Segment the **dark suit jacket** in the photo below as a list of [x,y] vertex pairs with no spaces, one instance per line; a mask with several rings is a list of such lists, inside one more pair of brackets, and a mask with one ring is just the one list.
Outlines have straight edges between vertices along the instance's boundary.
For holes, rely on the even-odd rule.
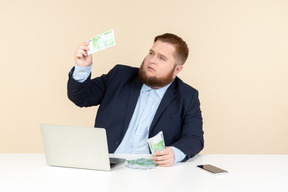
[[[102,127],[106,129],[109,152],[113,153],[117,148],[121,142],[126,132],[131,119],[143,84],[138,77],[138,68],[136,68],[120,65],[116,65],[109,73],[91,80],[91,75],[85,82],[81,83],[74,80],[72,76],[74,67],[69,74],[68,87],[68,96],[70,100],[80,107],[87,107],[100,105],[96,116],[95,127]],[[154,136],[161,131],[163,131],[166,146],[173,146],[179,149],[188,156],[182,161],[184,161],[198,153],[202,150],[204,145],[200,104],[198,97],[198,91],[186,84],[177,77],[167,90],[158,108],[149,130],[149,138]]]

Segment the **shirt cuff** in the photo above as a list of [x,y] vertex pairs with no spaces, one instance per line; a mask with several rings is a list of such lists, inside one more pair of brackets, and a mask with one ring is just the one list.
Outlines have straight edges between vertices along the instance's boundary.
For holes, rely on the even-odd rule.
[[76,64],[75,65],[75,69],[72,75],[73,79],[81,83],[85,81],[89,76],[91,72],[92,64],[89,66],[85,67],[81,67]]
[[174,153],[174,164],[175,164],[182,161],[186,156],[182,151],[175,147],[171,146],[172,149]]

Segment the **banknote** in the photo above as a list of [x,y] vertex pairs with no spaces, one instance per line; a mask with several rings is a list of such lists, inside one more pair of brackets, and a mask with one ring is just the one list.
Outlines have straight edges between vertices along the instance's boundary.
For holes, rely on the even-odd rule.
[[130,160],[126,160],[126,167],[132,168],[135,169],[151,169],[156,167],[157,166],[153,161],[153,159],[139,158],[141,159]]
[[116,45],[115,41],[114,30],[112,29],[108,31],[107,31],[96,36],[87,42],[89,43],[88,47],[91,49],[88,52],[89,55],[94,53],[112,46]]
[[160,151],[165,149],[165,145],[163,132],[161,130],[158,134],[153,137],[148,139],[148,143],[152,154],[155,154],[155,152]]

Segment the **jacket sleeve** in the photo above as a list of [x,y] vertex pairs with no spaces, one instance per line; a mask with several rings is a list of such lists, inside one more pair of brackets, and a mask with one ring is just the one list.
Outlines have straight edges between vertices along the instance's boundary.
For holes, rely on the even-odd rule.
[[198,96],[198,91],[196,91],[196,92],[193,96],[190,101],[190,103],[187,103],[188,107],[183,118],[181,135],[180,139],[172,145],[176,147],[184,153],[186,154],[186,157],[181,161],[185,161],[199,153],[203,148],[204,146],[204,140],[203,135],[204,133],[202,127],[203,126],[203,122],[200,107],[200,102]]
[[67,85],[67,90],[68,98],[75,104],[80,107],[86,107],[95,106],[100,104],[105,94],[108,83],[109,85],[109,80],[114,73],[115,75],[116,67],[112,69],[109,73],[93,79],[91,79],[91,73],[90,75],[85,81],[81,83],[73,79],[72,75],[74,71],[75,67],[73,67],[69,74],[69,77]]

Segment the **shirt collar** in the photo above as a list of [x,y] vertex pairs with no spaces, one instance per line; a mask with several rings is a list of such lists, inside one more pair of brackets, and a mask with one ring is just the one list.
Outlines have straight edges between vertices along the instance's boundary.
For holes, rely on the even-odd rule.
[[[161,88],[157,89],[153,89],[157,94],[159,98],[160,97],[162,99],[166,91],[171,84],[171,83]],[[143,92],[152,90],[152,88],[148,86],[145,84],[143,84],[140,92]]]

